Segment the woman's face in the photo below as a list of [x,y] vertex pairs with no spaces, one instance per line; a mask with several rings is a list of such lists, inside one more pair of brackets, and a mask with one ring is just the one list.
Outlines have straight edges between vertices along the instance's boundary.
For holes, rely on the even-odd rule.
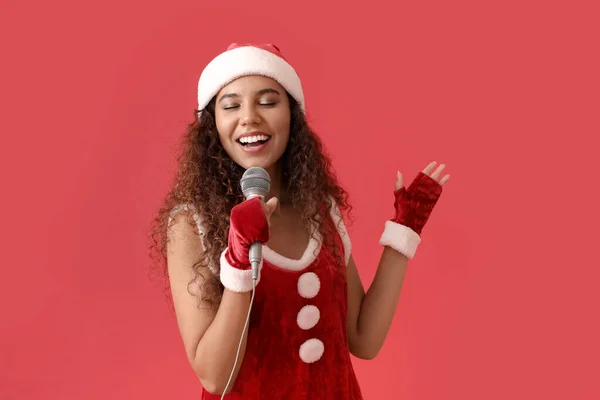
[[221,89],[216,97],[215,112],[216,125],[222,145],[233,160],[244,169],[256,166],[272,171],[277,162],[284,152],[288,142],[290,130],[290,104],[285,90],[273,79],[261,76],[245,76],[237,79]]

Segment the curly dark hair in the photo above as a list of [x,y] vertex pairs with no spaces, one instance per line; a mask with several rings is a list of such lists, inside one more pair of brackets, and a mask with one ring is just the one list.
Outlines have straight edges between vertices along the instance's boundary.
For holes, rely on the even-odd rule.
[[[195,120],[188,126],[186,134],[182,136],[181,150],[178,160],[178,169],[172,186],[151,225],[150,236],[150,255],[165,280],[167,294],[170,299],[166,254],[168,239],[167,230],[169,226],[170,214],[174,207],[183,204],[193,204],[201,219],[204,236],[205,251],[202,256],[194,265],[195,277],[188,286],[188,291],[205,305],[217,309],[224,289],[216,274],[200,274],[201,270],[212,265],[218,268],[220,255],[227,245],[230,212],[235,205],[244,200],[239,183],[245,170],[233,161],[221,144],[215,122],[215,97],[202,112],[194,111]],[[340,257],[343,252],[334,242],[335,226],[323,222],[324,211],[329,211],[333,205],[330,198],[335,202],[347,222],[351,208],[348,202],[348,194],[339,184],[331,165],[330,157],[324,150],[321,140],[310,127],[298,103],[288,94],[291,112],[289,141],[281,160],[282,176],[282,187],[292,206],[301,212],[301,224],[308,228],[313,227],[310,234],[314,239],[317,228],[321,234],[323,244],[333,246],[335,257]],[[188,213],[188,222],[195,227],[193,213]],[[196,285],[196,290],[192,290],[191,285]]]

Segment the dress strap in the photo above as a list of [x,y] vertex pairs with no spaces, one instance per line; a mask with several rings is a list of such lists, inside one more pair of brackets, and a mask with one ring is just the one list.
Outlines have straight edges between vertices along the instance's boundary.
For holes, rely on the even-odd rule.
[[[196,224],[197,229],[200,236],[201,244],[204,251],[206,251],[205,240],[205,230],[202,224],[202,220],[197,209],[193,204],[189,203],[185,203],[176,205],[170,212],[168,224],[170,225],[172,220],[175,216],[181,212],[187,212],[191,211],[194,220]],[[214,274],[218,274],[218,270],[212,264],[209,264],[209,268]]]
[[344,249],[345,261],[346,265],[348,264],[350,257],[352,248],[352,244],[340,210],[334,198],[331,196],[331,200],[332,206],[330,212],[331,217],[336,227],[342,241]]

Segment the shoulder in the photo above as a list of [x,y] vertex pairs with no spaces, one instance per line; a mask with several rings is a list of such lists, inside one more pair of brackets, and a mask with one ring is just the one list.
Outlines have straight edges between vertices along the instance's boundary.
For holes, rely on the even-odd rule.
[[172,208],[168,219],[167,230],[167,234],[170,244],[169,246],[174,250],[178,249],[181,250],[183,246],[191,246],[200,248],[197,244],[201,243],[204,235],[204,231],[202,227],[201,220],[196,208],[190,204],[181,204]]
[[195,223],[195,230],[198,235],[204,236],[204,230],[201,217],[198,211],[197,207],[190,203],[183,203],[177,205],[172,208],[169,217],[168,226],[176,225],[179,226],[181,222],[189,221],[189,217],[191,216]]
[[[168,227],[170,236],[182,238],[187,235],[188,237],[195,236],[194,243],[197,244],[198,236],[200,241],[200,247],[203,251],[207,251],[205,229],[204,224],[204,220],[199,212],[197,207],[190,203],[186,203],[184,204],[179,204],[172,208],[169,217]],[[209,259],[209,268],[213,274],[218,275],[218,270]],[[195,224],[190,224],[190,216],[191,216]]]

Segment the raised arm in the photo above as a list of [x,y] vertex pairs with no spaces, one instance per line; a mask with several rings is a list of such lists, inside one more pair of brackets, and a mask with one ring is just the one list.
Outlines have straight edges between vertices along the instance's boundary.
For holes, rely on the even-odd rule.
[[[193,265],[203,253],[200,238],[187,221],[187,213],[181,213],[174,217],[174,222],[169,232],[168,261],[169,277],[178,326],[189,362],[204,388],[211,393],[222,394],[232,370],[250,302],[250,292],[235,292],[225,289],[217,311],[209,309],[206,304],[199,304],[197,299],[188,292],[188,284],[194,277]],[[246,335],[245,335],[233,381],[240,368],[245,349]],[[213,279],[211,270],[207,268],[201,271],[203,280]]]
[[[243,361],[248,331],[245,327],[251,300],[253,283],[248,255],[248,247],[255,241],[267,242],[269,235],[269,219],[278,201],[274,198],[265,204],[257,198],[237,205],[231,212],[228,246],[221,255],[219,279],[225,288],[217,311],[212,310],[204,304],[198,305],[197,297],[191,295],[188,290],[189,283],[194,277],[193,264],[201,257],[203,250],[202,241],[194,226],[190,226],[186,211],[175,215],[168,234],[169,238],[167,263],[171,288],[178,325],[189,362],[205,389],[211,393],[218,394],[231,391]],[[205,268],[200,272],[204,281],[215,278],[209,268]],[[239,348],[240,350],[234,373],[230,381],[230,378]]]
[[350,257],[347,268],[348,294],[348,332],[350,352],[358,358],[373,359],[382,347],[392,322],[409,260],[413,258],[417,247],[421,240],[420,234],[441,193],[443,184],[449,179],[449,174],[440,179],[441,172],[445,169],[443,164],[434,171],[435,163],[430,163],[417,177],[408,189],[404,188],[402,176],[399,172],[395,190],[395,217],[387,222],[380,242],[384,247],[373,282],[365,294],[354,260]]

